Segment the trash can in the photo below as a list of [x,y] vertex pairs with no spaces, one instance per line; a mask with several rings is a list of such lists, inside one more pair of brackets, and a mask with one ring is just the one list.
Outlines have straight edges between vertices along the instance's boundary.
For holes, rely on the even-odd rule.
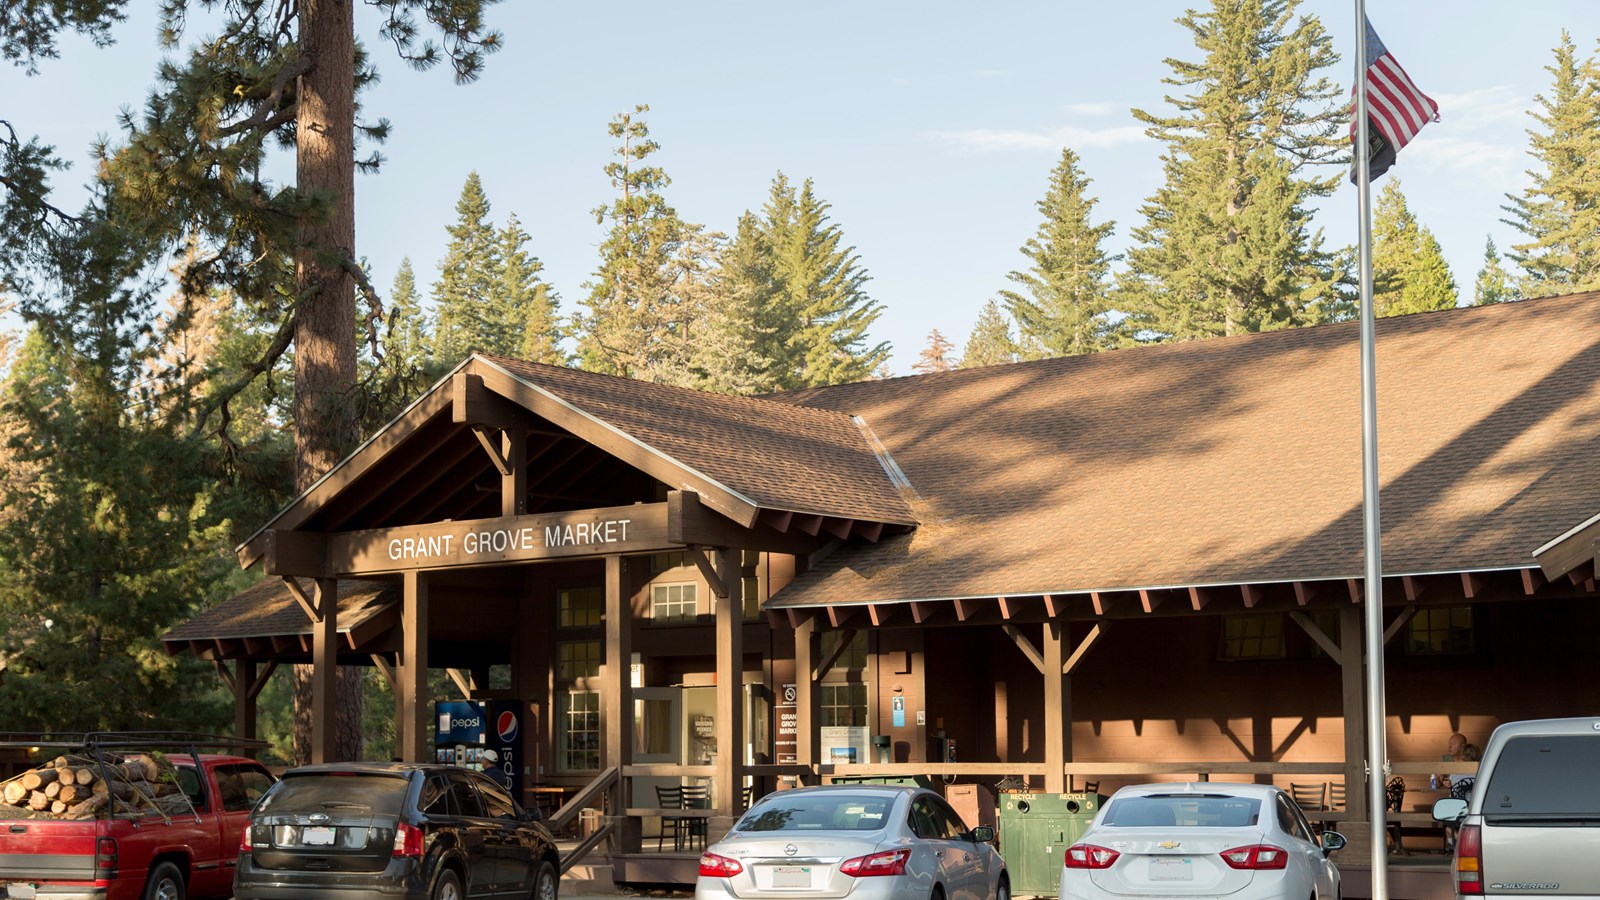
[[867,784],[909,786],[914,786],[932,789],[938,789],[932,777],[924,775],[914,775],[912,776],[838,776],[831,779],[831,784]]
[[1000,850],[1011,879],[1012,893],[1017,896],[1058,896],[1065,849],[1077,840],[1089,826],[1105,798],[1098,794],[1081,792],[1054,794],[1009,792],[1001,794],[998,815],[998,835]]

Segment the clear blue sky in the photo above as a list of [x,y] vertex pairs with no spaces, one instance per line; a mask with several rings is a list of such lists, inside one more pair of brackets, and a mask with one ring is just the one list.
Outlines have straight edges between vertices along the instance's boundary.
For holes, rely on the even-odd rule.
[[[867,291],[886,308],[871,336],[894,343],[894,372],[905,374],[934,327],[962,347],[980,308],[1025,261],[1018,249],[1039,224],[1036,206],[1063,145],[1076,149],[1098,199],[1097,220],[1117,223],[1110,250],[1124,249],[1142,203],[1160,183],[1159,144],[1144,137],[1129,108],[1162,109],[1166,57],[1199,60],[1187,31],[1173,22],[1188,4],[1166,0],[976,4],[948,2],[813,2],[547,3],[508,0],[488,12],[506,42],[478,83],[457,87],[447,70],[415,73],[396,59],[364,8],[359,29],[384,78],[363,100],[366,116],[390,118],[395,127],[381,175],[357,177],[358,246],[385,292],[402,257],[409,254],[425,292],[434,277],[467,172],[480,172],[498,224],[515,211],[569,314],[577,309],[604,233],[589,212],[611,196],[601,167],[612,157],[605,124],[617,113],[646,102],[659,161],[674,181],[665,195],[686,219],[730,232],[742,210],[761,206],[774,173],[811,179],[872,278]],[[1440,240],[1462,294],[1469,299],[1488,234],[1504,251],[1517,237],[1500,220],[1504,193],[1525,187],[1527,110],[1551,82],[1546,69],[1564,27],[1587,57],[1600,40],[1600,0],[1368,0],[1368,16],[1415,82],[1439,102],[1443,116],[1402,153],[1395,169],[1413,210]],[[96,134],[114,134],[117,110],[141,104],[157,58],[153,17],[141,12],[116,31],[118,45],[104,50],[73,40],[32,79],[13,67],[0,68],[0,117],[58,147],[76,167],[60,179],[62,203],[88,177],[87,148]],[[1300,12],[1321,17],[1342,59],[1332,76],[1346,89],[1352,80],[1353,0],[1305,0]],[[1355,244],[1356,194],[1347,184],[1317,214],[1330,246]]]

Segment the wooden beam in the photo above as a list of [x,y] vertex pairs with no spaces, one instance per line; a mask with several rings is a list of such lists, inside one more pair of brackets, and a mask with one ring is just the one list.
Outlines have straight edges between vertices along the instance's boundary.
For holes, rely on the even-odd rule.
[[1058,618],[1063,615],[1066,609],[1066,605],[1065,598],[1050,594],[1045,594],[1043,597],[1047,617],[1052,618]]
[[220,659],[213,659],[212,662],[215,670],[230,692],[237,695],[238,689],[233,673],[229,669],[226,663]]
[[813,621],[817,611],[813,608],[797,608],[791,607],[784,611],[790,628],[797,630]]
[[498,434],[496,430],[484,425],[474,425],[470,429],[486,453],[495,469],[503,476],[509,476],[512,470],[499,445]]
[[1001,596],[996,598],[997,604],[1002,620],[1006,621],[1010,621],[1017,611],[1017,599]]
[[847,539],[850,535],[852,528],[853,520],[828,516],[823,519],[821,530],[841,540]]
[[1103,617],[1111,610],[1114,604],[1110,597],[1100,592],[1091,592],[1090,596],[1093,609],[1096,616]]
[[814,621],[808,620],[796,628],[795,638],[796,726],[796,762],[813,773],[820,761],[820,692],[816,687],[814,662],[819,655],[819,641]]
[[834,629],[842,628],[859,617],[859,609],[854,605],[844,607],[829,605],[826,610],[830,623]]
[[1309,602],[1315,595],[1315,590],[1313,586],[1303,581],[1294,581],[1293,586],[1297,604],[1302,607],[1307,606]]
[[[257,693],[251,690],[256,677],[257,661],[250,658],[239,658],[236,663],[234,684],[229,686],[233,689],[235,709],[234,736],[241,740],[255,740],[258,734]],[[255,750],[246,750],[246,755],[254,755]]]
[[254,700],[264,688],[280,664],[277,659],[268,659],[263,669],[258,673],[249,687],[248,696]]
[[319,577],[327,574],[327,543],[325,535],[305,532],[273,530],[266,533],[263,550],[264,570],[268,575],[281,575]]
[[1341,652],[1339,644],[1323,632],[1312,619],[1299,610],[1292,610],[1290,614],[1291,619],[1333,659],[1339,659]]
[[717,596],[715,608],[716,656],[716,704],[715,737],[718,747],[730,749],[718,755],[717,773],[713,780],[713,792],[717,797],[716,810],[724,816],[737,816],[741,811],[741,797],[744,780],[744,683],[743,606],[741,568],[741,550],[722,546],[716,550],[716,569],[727,589]]
[[698,494],[692,491],[669,491],[667,497],[667,537],[672,543],[684,545],[725,546],[803,556],[816,551],[823,544],[814,531],[810,534],[789,531],[787,526],[793,514],[786,512],[773,516],[763,509],[764,519],[749,528],[744,527],[704,504]]
[[[604,651],[607,688],[602,694],[603,768],[616,767],[620,769],[632,764],[634,703],[631,677],[633,621],[625,558],[614,554],[604,557],[605,584],[604,595]],[[622,818],[618,823],[623,829],[614,837],[613,852],[637,852],[639,848],[639,821]],[[609,809],[618,810],[628,806],[624,780],[620,779],[610,789],[607,804]]]
[[395,668],[383,654],[377,653],[368,654],[374,665],[378,669],[393,692],[398,694],[398,676]]
[[869,618],[874,627],[880,627],[895,618],[900,609],[900,604],[870,604],[868,608]]
[[1191,608],[1197,612],[1204,610],[1211,601],[1213,597],[1213,591],[1207,588],[1191,587],[1188,590]]
[[1386,645],[1417,612],[1417,606],[1409,605],[1402,609],[1393,622],[1385,628],[1382,642]]
[[1405,595],[1408,603],[1415,603],[1424,591],[1424,586],[1420,584],[1415,577],[1408,575],[1404,575],[1401,579]]
[[487,388],[481,375],[463,371],[452,377],[450,387],[452,410],[452,421],[456,423],[505,430],[526,426],[532,418],[528,411]]
[[808,535],[817,536],[821,528],[823,517],[819,515],[801,515],[796,517],[793,523],[794,527]]
[[1071,675],[1079,665],[1085,656],[1111,626],[1110,621],[1102,621],[1096,623],[1074,649],[1070,657],[1066,659],[1063,665],[1063,674]]
[[463,700],[471,700],[476,690],[476,681],[470,672],[464,674],[460,668],[447,668],[447,673],[460,692]]
[[338,683],[337,642],[337,580],[330,578],[318,578],[315,582],[315,602],[312,607],[322,612],[313,628],[311,763],[339,762],[337,744]]
[[1164,594],[1152,594],[1150,590],[1140,589],[1139,594],[1142,608],[1145,613],[1151,613],[1161,606],[1165,598]]
[[1346,786],[1346,809],[1359,821],[1364,821],[1367,814],[1366,768],[1367,750],[1367,731],[1365,709],[1364,670],[1364,612],[1353,605],[1341,605],[1338,609],[1340,636],[1340,652],[1335,658],[1339,660],[1344,740],[1344,782]]
[[1255,607],[1260,602],[1264,595],[1264,591],[1260,586],[1248,584],[1245,584],[1240,586],[1243,603],[1246,609],[1250,609]]
[[402,574],[401,679],[397,708],[401,711],[403,731],[397,752],[404,761],[418,763],[431,761],[433,757],[428,746],[429,725],[428,632],[430,622],[429,579],[426,573],[409,571]]
[[855,534],[870,543],[878,543],[885,526],[882,522],[858,521],[855,525]]
[[500,512],[502,517],[514,517],[528,514],[528,487],[529,471],[526,463],[528,452],[528,438],[523,429],[516,427],[502,431],[501,450],[510,471],[502,473],[501,484],[502,503]]
[[311,622],[315,623],[320,621],[323,617],[322,612],[312,597],[308,596],[304,589],[293,576],[282,576],[282,580],[291,595],[299,604]]
[[687,554],[694,563],[709,586],[714,597],[722,598],[727,596],[729,588],[724,582],[701,546],[689,546],[686,550]]
[[1044,659],[1039,650],[1020,630],[1011,625],[1004,625],[1001,630],[1009,636],[1023,654],[1036,668],[1043,675],[1046,671]]
[[976,601],[969,598],[957,598],[952,601],[952,605],[955,612],[958,622],[965,622],[971,617],[977,613],[978,609]]
[[1545,577],[1539,570],[1531,569],[1523,569],[1521,572],[1523,588],[1525,595],[1532,596],[1546,581]]
[[1364,591],[1362,579],[1347,579],[1346,582],[1349,595],[1352,603],[1357,604],[1361,604]]
[[1060,793],[1066,790],[1065,764],[1071,757],[1070,739],[1071,734],[1070,680],[1066,673],[1066,665],[1063,661],[1063,647],[1067,633],[1067,624],[1059,621],[1048,621],[1043,625],[1042,646],[1038,662],[1043,678],[1044,724],[1044,761],[1046,765],[1044,790],[1048,793]]

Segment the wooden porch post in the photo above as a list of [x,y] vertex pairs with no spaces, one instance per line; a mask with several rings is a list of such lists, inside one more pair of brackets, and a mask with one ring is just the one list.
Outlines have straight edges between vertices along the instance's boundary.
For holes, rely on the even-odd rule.
[[731,816],[739,810],[745,770],[743,711],[743,647],[742,554],[739,549],[722,547],[715,551],[716,567],[724,591],[716,597],[715,619],[717,672],[717,717],[715,727],[717,746],[717,771],[713,787],[718,813]]
[[[625,584],[625,560],[620,556],[612,555],[605,557],[605,675],[602,725],[605,743],[605,757],[601,766],[624,768],[632,764],[633,703],[631,677],[631,650],[632,612]],[[636,853],[641,848],[640,822],[625,815],[632,788],[631,778],[623,776],[613,785],[608,794],[608,812],[616,828],[611,839],[613,852]]]
[[1066,791],[1065,763],[1071,758],[1070,739],[1071,718],[1070,705],[1070,679],[1064,672],[1064,624],[1051,620],[1044,623],[1043,644],[1042,648],[1044,689],[1044,759],[1046,766],[1044,789],[1045,793],[1061,793]]
[[1353,819],[1366,823],[1369,817],[1366,789],[1366,730],[1362,607],[1350,603],[1339,609],[1342,699],[1344,723],[1344,773],[1346,808]]
[[316,578],[315,583],[315,596],[313,604],[319,615],[313,624],[312,723],[311,762],[318,763],[337,761],[337,621],[337,580],[330,578]]
[[818,648],[815,620],[809,617],[795,629],[795,670],[797,726],[796,731],[796,760],[799,765],[810,767],[811,773],[801,779],[801,784],[816,784],[818,780],[815,774],[819,762],[819,696],[812,679],[815,668]]
[[[257,695],[254,691],[257,674],[257,664],[254,659],[240,658],[236,664],[234,681],[235,711],[234,737],[243,740],[254,740],[257,736]],[[254,751],[250,752],[244,755],[253,755]]]
[[427,746],[428,724],[428,672],[429,586],[426,573],[412,570],[403,574],[402,646],[400,658],[397,698],[402,726],[398,755],[406,762],[428,762],[434,759]]

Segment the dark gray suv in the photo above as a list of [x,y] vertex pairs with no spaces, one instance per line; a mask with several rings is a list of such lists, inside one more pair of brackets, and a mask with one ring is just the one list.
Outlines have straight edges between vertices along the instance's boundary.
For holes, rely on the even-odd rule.
[[450,766],[391,763],[341,763],[293,768],[258,802],[242,837],[234,885],[237,900],[364,898],[459,900],[465,897],[505,897],[558,900],[559,860],[552,836],[535,811],[522,811],[502,787],[475,771]]

